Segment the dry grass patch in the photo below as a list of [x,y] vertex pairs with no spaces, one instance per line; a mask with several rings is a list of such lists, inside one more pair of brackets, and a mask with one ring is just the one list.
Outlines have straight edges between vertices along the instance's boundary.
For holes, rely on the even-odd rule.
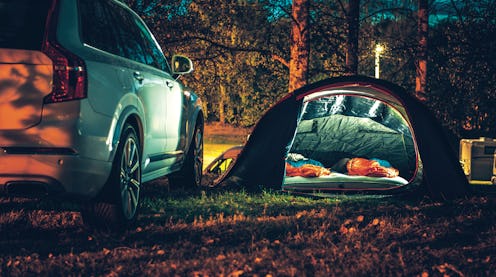
[[160,276],[446,276],[489,276],[496,271],[496,199],[492,197],[479,197],[444,203],[436,203],[427,199],[409,200],[355,196],[320,199],[298,197],[269,191],[256,194],[241,192],[168,191],[163,184],[156,183],[144,188],[143,215],[131,230],[119,234],[87,230],[82,224],[76,207],[49,201],[25,202],[16,200],[0,202],[0,276],[53,275],[76,276],[116,276],[121,275]]
[[216,123],[210,123],[206,124],[204,129],[205,135],[205,142],[209,143],[226,144],[243,144],[247,139],[252,129],[248,128],[237,127],[225,124]]
[[251,130],[252,129],[231,126],[226,124],[213,123],[205,124],[204,149],[204,168],[217,157],[225,151],[230,148],[234,146],[241,145],[245,143]]

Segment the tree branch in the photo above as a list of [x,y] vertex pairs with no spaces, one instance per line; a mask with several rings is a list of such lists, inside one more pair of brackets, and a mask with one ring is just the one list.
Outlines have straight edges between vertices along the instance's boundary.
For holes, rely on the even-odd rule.
[[386,12],[412,12],[412,10],[407,8],[384,8],[379,10],[378,10],[360,19],[362,21],[363,21],[376,15],[379,14]]
[[272,59],[278,61],[282,64],[287,68],[289,68],[289,62],[287,61],[283,58],[275,54],[272,54]]

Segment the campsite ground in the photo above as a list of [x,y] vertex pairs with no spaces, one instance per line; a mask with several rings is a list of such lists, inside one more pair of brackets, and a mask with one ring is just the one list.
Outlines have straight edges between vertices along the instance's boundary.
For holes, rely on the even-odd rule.
[[426,198],[409,199],[341,196],[335,198],[313,199],[270,192],[255,193],[207,191],[203,190],[185,191],[169,191],[166,182],[153,182],[144,186],[142,214],[135,226],[122,233],[88,230],[83,225],[76,205],[45,200],[0,199],[0,276],[36,275],[115,276],[125,275],[166,276],[377,276],[385,275],[430,276],[490,276],[496,272],[496,197],[480,196],[439,204]]
[[234,128],[228,125],[222,124],[207,124],[205,127],[204,141],[205,145],[204,150],[204,166],[206,166],[218,156],[223,152],[233,146],[240,145],[245,143],[251,130],[248,128]]

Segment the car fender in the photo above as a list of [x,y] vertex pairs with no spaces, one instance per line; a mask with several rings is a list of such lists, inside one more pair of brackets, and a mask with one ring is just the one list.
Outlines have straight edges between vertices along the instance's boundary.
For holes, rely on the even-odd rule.
[[200,119],[203,123],[204,116],[202,106],[202,102],[198,95],[190,90],[186,89],[184,91],[186,101],[188,101],[187,106],[188,107],[187,114],[187,125],[186,129],[187,133],[187,140],[185,153],[186,155],[192,140],[196,125]]
[[144,143],[143,137],[146,129],[146,123],[141,119],[144,118],[144,111],[142,103],[136,95],[130,93],[125,95],[117,105],[113,115],[112,122],[107,139],[106,143],[110,153],[109,157],[109,161],[113,161],[119,140],[123,129],[125,124],[131,120],[134,123],[136,123],[137,130],[140,141],[141,150],[143,149]]

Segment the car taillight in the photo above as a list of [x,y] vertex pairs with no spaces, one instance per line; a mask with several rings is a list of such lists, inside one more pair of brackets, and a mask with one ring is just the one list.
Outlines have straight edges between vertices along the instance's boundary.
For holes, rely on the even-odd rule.
[[43,44],[42,50],[53,62],[52,92],[44,98],[44,103],[53,103],[73,100],[85,98],[87,97],[86,79],[86,69],[84,61],[61,46],[56,40],[57,22],[58,8],[57,1],[55,1],[50,11],[48,16],[44,43]]

